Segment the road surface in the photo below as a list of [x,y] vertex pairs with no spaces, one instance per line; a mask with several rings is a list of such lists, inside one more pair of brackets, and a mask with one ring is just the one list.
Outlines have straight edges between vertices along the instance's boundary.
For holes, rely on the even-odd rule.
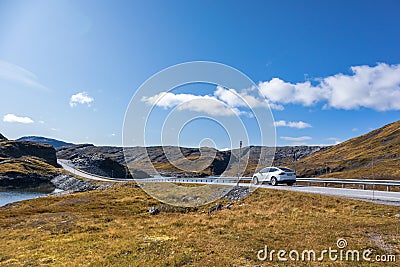
[[400,206],[400,192],[394,192],[366,190],[357,189],[341,188],[320,187],[314,186],[279,186],[262,185],[259,187],[263,188],[279,190],[283,190],[301,192],[319,194],[332,196],[343,197],[354,199],[369,201],[377,203]]

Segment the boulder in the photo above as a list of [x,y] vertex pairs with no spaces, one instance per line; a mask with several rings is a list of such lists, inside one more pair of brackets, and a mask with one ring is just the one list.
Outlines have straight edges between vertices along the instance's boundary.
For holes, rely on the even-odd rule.
[[154,206],[150,208],[149,211],[150,215],[156,215],[160,213],[160,211],[156,206],[155,208]]

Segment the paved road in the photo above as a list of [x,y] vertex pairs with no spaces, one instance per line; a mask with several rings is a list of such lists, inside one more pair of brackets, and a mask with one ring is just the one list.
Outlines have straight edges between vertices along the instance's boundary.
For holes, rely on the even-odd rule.
[[301,192],[319,194],[334,196],[343,197],[368,201],[385,204],[391,205],[400,206],[400,192],[395,192],[379,191],[355,189],[349,189],[324,187],[308,186],[278,186],[262,185],[261,187],[263,188],[279,190],[283,190]]
[[[280,190],[292,191],[325,195],[343,197],[362,200],[391,205],[400,206],[400,192],[390,192],[383,191],[363,190],[358,189],[338,188],[323,187],[311,186],[288,186],[280,185],[276,186],[266,185],[261,185],[258,187],[267,189]],[[73,168],[69,166],[65,160],[58,160],[58,162],[63,168],[69,172],[82,177],[98,181],[115,182],[123,182],[132,181],[132,179],[115,179],[108,177],[104,177],[93,175],[87,173]],[[247,183],[240,183],[239,186],[251,186],[251,184]],[[235,183],[217,183],[220,184],[230,185],[234,186]],[[206,184],[210,184],[213,182],[203,182]]]

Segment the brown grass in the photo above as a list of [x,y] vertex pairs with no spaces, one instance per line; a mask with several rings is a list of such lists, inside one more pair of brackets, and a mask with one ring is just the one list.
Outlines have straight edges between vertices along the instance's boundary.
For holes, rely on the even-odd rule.
[[[243,201],[236,203],[231,210],[226,209],[209,216],[207,211],[212,204],[183,212],[182,209],[167,208],[139,189],[129,185],[119,185],[109,190],[80,193],[59,197],[54,196],[26,201],[0,208],[0,266],[32,266],[45,265],[68,266],[86,265],[97,266],[250,266],[258,264],[265,265],[269,262],[258,262],[257,251],[267,245],[272,249],[310,249],[321,250],[330,246],[334,248],[338,237],[346,238],[351,249],[360,249],[371,248],[376,249],[375,253],[398,253],[400,249],[400,219],[394,216],[400,213],[400,208],[338,198],[317,195],[269,190],[258,190]],[[162,212],[154,217],[147,212],[151,206],[163,206]],[[281,265],[299,266],[299,263],[289,262]],[[222,204],[227,204],[228,200],[223,200]]]
[[324,149],[298,161],[297,166],[298,174],[305,176],[311,176],[315,175],[323,177],[352,178],[393,179],[400,179],[400,121],[390,124],[366,134],[349,140],[340,144]]
[[0,174],[6,175],[10,173],[17,173],[27,175],[33,175],[49,177],[59,173],[60,169],[56,168],[53,166],[35,157],[20,157],[22,158],[8,159],[0,159],[3,162],[0,162]]

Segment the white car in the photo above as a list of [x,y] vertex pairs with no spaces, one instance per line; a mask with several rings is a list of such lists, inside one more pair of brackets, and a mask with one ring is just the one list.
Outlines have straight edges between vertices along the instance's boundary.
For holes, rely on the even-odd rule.
[[268,167],[261,170],[257,173],[253,175],[252,182],[252,183],[256,185],[260,183],[267,182],[274,186],[279,184],[280,183],[285,183],[290,186],[294,184],[296,181],[296,175],[294,171],[288,168],[282,167]]

